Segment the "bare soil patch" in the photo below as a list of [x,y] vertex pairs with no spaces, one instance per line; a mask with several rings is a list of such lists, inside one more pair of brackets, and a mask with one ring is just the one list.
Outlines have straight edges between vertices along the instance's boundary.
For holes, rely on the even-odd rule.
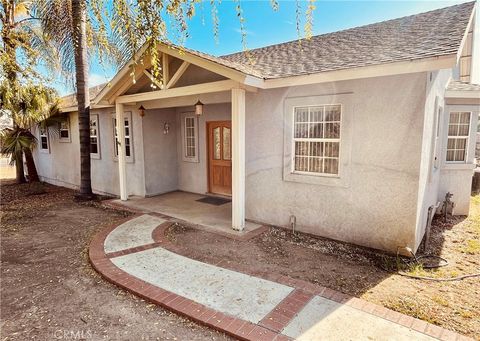
[[47,185],[16,185],[2,181],[1,188],[1,284],[0,334],[2,340],[53,340],[57,339],[118,340],[226,340],[226,336],[182,318],[132,295],[103,280],[91,267],[88,261],[87,247],[94,234],[106,226],[124,218],[129,213],[104,209],[97,202],[77,203],[73,201],[73,192],[63,188]]
[[[223,260],[222,266],[240,271],[246,267],[259,272],[273,272],[325,286],[346,293],[463,334],[480,339],[480,277],[458,281],[444,282],[417,280],[396,274],[396,257],[360,247],[326,239],[298,233],[294,234],[286,230],[272,227],[266,232],[248,241],[238,241],[216,234],[186,226],[172,225],[166,232],[169,239],[182,254],[195,259],[213,264]],[[475,247],[480,239],[480,195],[472,198],[471,214],[468,218],[462,217],[451,218],[445,223],[442,218],[434,219],[428,253],[441,256],[448,260],[449,266],[433,270],[425,270],[420,267],[411,268],[409,274],[440,278],[480,272],[480,248]]]

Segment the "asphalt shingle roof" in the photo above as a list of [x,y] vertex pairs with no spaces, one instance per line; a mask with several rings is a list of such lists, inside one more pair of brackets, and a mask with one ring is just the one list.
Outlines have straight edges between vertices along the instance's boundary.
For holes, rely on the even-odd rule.
[[473,84],[466,82],[451,80],[447,86],[447,90],[452,91],[480,91],[480,85],[478,84]]
[[[310,39],[302,39],[255,49],[243,52],[217,57],[199,51],[171,45],[175,49],[180,49],[213,62],[259,78],[271,79],[302,75],[374,65],[448,55],[457,53],[466,30],[476,1],[474,1],[432,11],[331,33],[314,36]],[[76,101],[73,94],[62,98],[64,104],[75,105]],[[98,94],[105,84],[90,89],[91,101]]]
[[[67,95],[60,98],[60,106],[62,107],[66,107],[73,106],[77,105],[76,93],[72,93]],[[107,84],[108,83],[102,83],[102,84],[94,86],[89,88],[89,93],[90,99],[92,102],[95,98],[100,92]]]
[[[288,42],[250,50],[250,54],[254,62],[253,68],[265,78],[279,78],[380,64],[439,56],[457,53],[466,30],[475,2],[470,2],[428,12],[336,32],[314,36],[310,40],[305,39]],[[249,58],[245,52],[241,52],[229,55],[220,58],[243,65],[250,65]]]

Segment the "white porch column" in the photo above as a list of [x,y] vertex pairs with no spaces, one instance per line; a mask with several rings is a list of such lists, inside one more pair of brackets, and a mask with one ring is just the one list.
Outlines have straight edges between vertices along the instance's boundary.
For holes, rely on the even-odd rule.
[[128,198],[127,190],[126,171],[126,161],[125,138],[125,132],[124,109],[124,105],[120,103],[116,102],[116,125],[118,141],[118,156],[119,176],[120,198],[121,200],[126,201]]
[[237,88],[232,89],[231,102],[232,108],[231,112],[232,124],[232,225],[233,229],[241,231],[244,229],[245,225],[245,90]]

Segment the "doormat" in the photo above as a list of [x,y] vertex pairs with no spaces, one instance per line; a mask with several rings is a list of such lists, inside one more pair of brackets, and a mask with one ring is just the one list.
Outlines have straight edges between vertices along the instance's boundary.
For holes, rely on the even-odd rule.
[[209,204],[218,206],[231,202],[231,200],[230,199],[218,197],[207,196],[197,200],[196,201]]

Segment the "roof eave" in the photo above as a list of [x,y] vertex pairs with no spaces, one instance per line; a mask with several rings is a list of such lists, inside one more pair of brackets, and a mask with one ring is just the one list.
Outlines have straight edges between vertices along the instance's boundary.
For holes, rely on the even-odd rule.
[[445,93],[445,97],[448,98],[454,98],[473,99],[480,99],[480,90],[446,90]]
[[304,85],[338,81],[387,76],[420,72],[433,71],[443,69],[448,69],[453,68],[456,64],[456,54],[445,55],[419,59],[396,62],[359,67],[330,71],[323,72],[312,74],[279,78],[265,80],[262,89]]

